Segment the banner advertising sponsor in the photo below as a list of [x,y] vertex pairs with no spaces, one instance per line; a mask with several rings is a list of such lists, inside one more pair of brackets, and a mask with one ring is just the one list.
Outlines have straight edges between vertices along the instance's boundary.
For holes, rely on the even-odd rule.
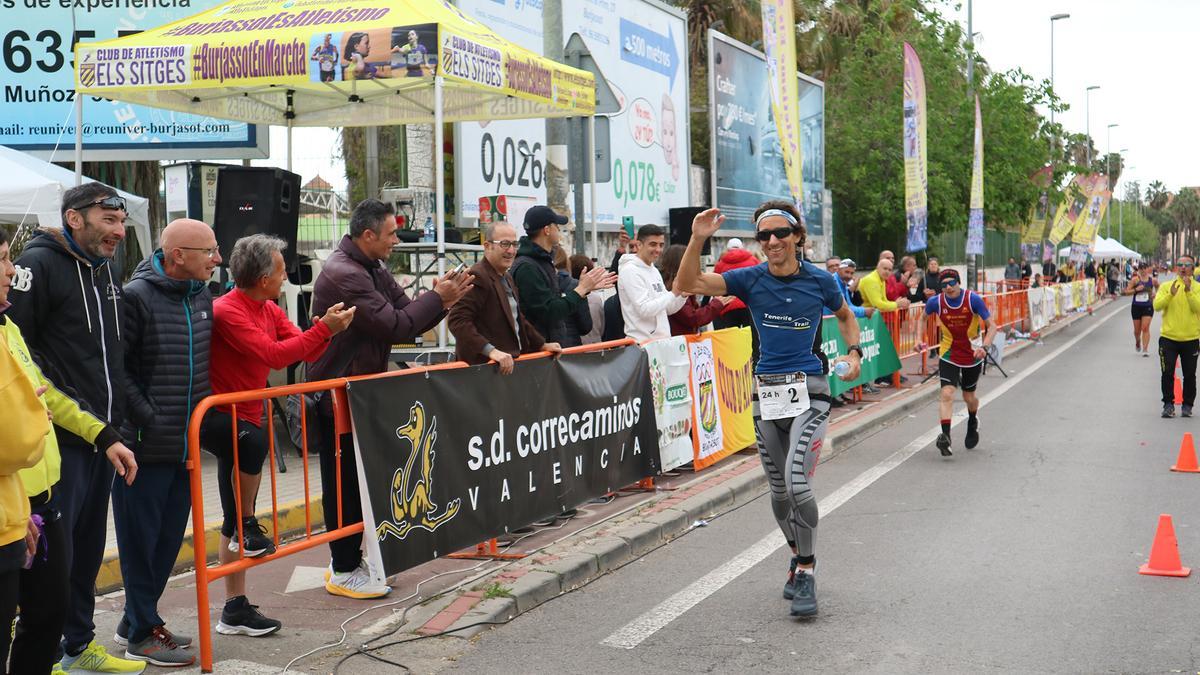
[[[901,365],[892,340],[881,313],[876,312],[869,318],[858,318],[860,334],[859,343],[863,351],[860,376],[856,380],[845,382],[831,373],[828,377],[832,396],[837,396],[859,385],[868,384],[878,378],[889,375],[900,369]],[[828,316],[822,320],[822,339],[821,348],[831,363],[838,356],[845,355],[847,346],[843,340],[835,318]]]
[[[727,218],[725,227],[730,230],[752,231],[751,214],[762,202],[772,199],[789,199],[792,194],[786,172],[777,128],[771,113],[767,72],[764,54],[715,31],[709,31],[709,80],[711,137],[710,146],[713,205],[719,207]],[[802,166],[803,202],[801,209],[810,236],[824,236],[825,188],[824,163],[824,84],[799,73],[797,79]]]
[[756,444],[752,405],[752,394],[755,384],[753,374],[751,327],[724,329],[706,333],[713,345],[715,358],[719,416],[721,421],[723,447],[719,454],[708,458],[711,462]]
[[698,469],[712,464],[719,460],[724,447],[718,398],[719,394],[716,381],[716,362],[713,343],[710,334],[687,336],[691,371],[690,383],[692,388],[693,420],[694,466]]
[[796,75],[796,27],[792,0],[762,0],[761,7],[764,52],[768,76],[767,88],[769,93],[772,112],[783,158],[786,177],[792,198],[798,205],[803,203],[803,188],[801,180],[801,143],[799,125],[799,112],[796,107],[799,97]]
[[1073,229],[1080,213],[1083,211],[1087,196],[1090,191],[1090,177],[1080,175],[1073,178],[1064,196],[1065,201],[1059,205],[1049,234],[1047,238],[1053,246],[1057,246]]
[[1094,250],[1095,240],[1099,225],[1104,216],[1111,194],[1108,188],[1108,180],[1106,175],[1090,175],[1089,190],[1086,197],[1086,208],[1077,220],[1071,236],[1072,245],[1071,259],[1078,262],[1085,259],[1087,255]]
[[[620,103],[620,110],[610,116],[611,182],[597,186],[597,223],[620,224],[624,215],[633,216],[636,223],[668,223],[669,208],[689,206],[690,143],[686,21],[682,12],[664,3],[636,0],[562,0],[563,40],[578,32]],[[585,212],[591,214],[591,188],[585,187]]]
[[364,511],[364,538],[375,560],[381,560],[386,576],[542,519],[654,474],[658,468],[657,434],[646,353],[638,347],[624,348],[523,362],[508,376],[484,366],[351,382],[348,389]]
[[[1042,190],[1037,204],[1031,208],[1027,223],[1021,228],[1021,244],[1042,244],[1044,239],[1051,214],[1047,189],[1052,178],[1051,167],[1047,166],[1038,170],[1031,176],[1031,180]],[[1031,261],[1040,258],[1040,247],[1039,253],[1027,257]]]
[[[5,28],[0,29],[0,79],[3,83],[3,104],[0,108],[0,144],[46,157],[53,151],[57,160],[67,159],[73,151],[75,129],[73,43],[116,38],[166,24],[220,4],[220,0],[167,0],[152,2],[87,2],[2,0]],[[83,142],[87,160],[255,158],[268,156],[266,132],[256,126],[202,115],[185,114],[87,96],[83,102]],[[167,54],[129,60],[128,67],[144,73],[173,62]]]
[[[455,212],[460,227],[475,227],[479,212],[479,198],[488,195],[511,195],[533,198],[538,205],[547,202],[545,179],[545,119],[506,120],[494,118],[456,124],[454,169],[456,176],[455,194],[457,201]],[[481,0],[455,0],[455,5],[465,13],[485,24],[498,35],[538,55],[544,54],[542,2]],[[508,102],[498,101],[495,106],[505,106]]]
[[966,255],[982,255],[984,251],[984,221],[983,206],[984,202],[983,181],[983,139],[979,97],[975,95],[975,106],[974,153],[973,157],[968,230],[966,241]]
[[692,401],[689,384],[690,365],[686,340],[682,335],[644,343],[643,347],[648,355],[650,380],[656,421],[658,426],[658,443],[661,472],[669,471],[693,460],[692,425]]
[[925,86],[922,68],[917,54],[909,44],[904,43],[903,111],[903,155],[905,164],[906,228],[906,251],[912,252],[924,250],[927,246],[927,223],[928,217],[927,198],[926,110]]
[[1046,287],[1029,288],[1027,292],[1031,330],[1035,332],[1042,330],[1049,322],[1050,314],[1053,310],[1051,293]]

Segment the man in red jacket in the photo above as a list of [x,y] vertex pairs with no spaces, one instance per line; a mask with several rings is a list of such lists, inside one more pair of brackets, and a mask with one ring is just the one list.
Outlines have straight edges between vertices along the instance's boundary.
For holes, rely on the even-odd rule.
[[[236,288],[213,302],[214,323],[211,353],[210,378],[214,394],[265,388],[270,371],[282,369],[300,360],[311,362],[324,353],[332,336],[344,331],[354,317],[355,308],[343,309],[342,302],[332,306],[304,333],[291,322],[275,302],[279,298],[286,275],[283,254],[287,242],[276,237],[258,234],[238,239],[230,256],[229,266]],[[230,406],[220,406],[207,415],[202,430],[203,447],[218,457],[218,483],[223,513],[219,556],[221,563],[236,561],[240,554],[257,558],[276,550],[254,513],[263,464],[269,445],[262,428],[263,408],[261,400],[237,405],[237,420],[232,419]],[[225,576],[226,602],[216,631],[229,635],[263,636],[279,630],[281,622],[265,617],[245,598],[245,571]],[[235,468],[232,432],[235,422],[238,436],[237,464]]]

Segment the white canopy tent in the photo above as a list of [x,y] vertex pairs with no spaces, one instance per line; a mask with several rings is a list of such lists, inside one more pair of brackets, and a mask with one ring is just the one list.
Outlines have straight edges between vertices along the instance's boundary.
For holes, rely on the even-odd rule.
[[[1097,234],[1091,255],[1096,259],[1123,259],[1140,260],[1142,256],[1114,239],[1110,239]],[[1059,257],[1067,257],[1070,253],[1070,246],[1059,249],[1058,253]]]
[[[75,174],[71,171],[5,146],[0,146],[0,176],[7,177],[0,185],[0,223],[14,223],[22,227],[61,226],[61,196],[76,183]],[[146,254],[153,250],[149,220],[149,203],[147,199],[119,190],[119,194],[126,200],[128,211],[127,225],[134,228],[141,251]],[[83,182],[94,182],[91,178],[83,177]]]

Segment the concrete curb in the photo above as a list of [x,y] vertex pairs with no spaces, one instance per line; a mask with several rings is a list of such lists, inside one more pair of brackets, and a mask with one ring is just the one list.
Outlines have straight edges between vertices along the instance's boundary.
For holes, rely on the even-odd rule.
[[[281,505],[279,512],[280,541],[305,533],[305,500],[298,500]],[[107,549],[96,582],[96,589],[99,594],[111,593],[124,587],[117,549]],[[186,572],[195,567],[195,551],[192,533],[189,529],[178,554],[171,574]],[[206,557],[209,565],[217,561],[221,520],[207,522],[205,529],[205,543]],[[317,496],[309,504],[313,531],[325,531],[321,497]],[[256,514],[260,522],[267,528],[269,537],[273,531],[274,526],[271,510],[264,510]]]
[[[733,455],[741,460],[727,463],[670,493],[664,493],[630,514],[588,535],[583,542],[564,542],[529,559],[521,560],[482,580],[480,585],[495,585],[509,597],[494,597],[474,605],[452,617],[435,616],[424,623],[412,622],[403,629],[427,635],[436,633],[435,627],[450,625],[448,635],[469,639],[490,626],[476,623],[503,623],[589,581],[617,569],[698,526],[709,517],[750,501],[766,490],[767,482],[756,457]],[[936,399],[939,389],[937,381],[932,381],[900,391],[831,427],[820,462],[828,461],[880,428],[885,418],[895,418]],[[1046,327],[1041,337],[1061,331],[1090,314],[1078,313]],[[1037,343],[1026,341],[1006,348],[1005,357],[1015,356]],[[1093,312],[1109,304],[1103,301],[1093,306]]]

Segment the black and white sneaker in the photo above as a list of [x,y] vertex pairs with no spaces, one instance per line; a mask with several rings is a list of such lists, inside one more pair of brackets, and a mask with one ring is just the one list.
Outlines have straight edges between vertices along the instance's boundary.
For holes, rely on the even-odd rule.
[[1175,418],[1175,409],[1173,404],[1164,404],[1161,415],[1162,418]]
[[[265,527],[257,521],[256,517],[248,517],[243,520],[242,532],[244,541],[245,557],[256,558],[274,553],[276,549],[271,539],[267,537],[267,532]],[[230,539],[228,547],[231,552],[237,553],[240,549],[236,529]]]
[[250,604],[245,596],[238,596],[227,601],[222,613],[221,618],[216,627],[217,632],[226,635],[244,635],[254,637],[261,637],[278,631],[283,626],[280,621],[266,617],[258,611],[258,606]]
[[968,427],[965,435],[964,442],[965,447],[969,450],[975,448],[978,444],[979,440],[978,425],[977,419],[974,424],[968,419]]
[[1181,406],[1181,411],[1180,415],[1185,418],[1189,418],[1193,416],[1193,406],[1185,404]]
[[794,597],[793,595],[790,611],[792,617],[811,617],[816,615],[818,610],[815,589],[815,570],[798,570],[795,574]]
[[[130,630],[130,625],[126,617],[122,616],[113,637],[113,641],[117,644],[123,647],[127,647],[129,643],[128,637]],[[175,633],[166,628],[165,625],[160,627],[169,639],[174,642],[180,647],[185,649],[190,648],[193,643],[193,637]]]
[[945,433],[939,433],[936,440],[936,446],[939,450],[942,456],[947,457],[952,456],[952,452],[950,448],[951,444],[951,440],[949,435]]

